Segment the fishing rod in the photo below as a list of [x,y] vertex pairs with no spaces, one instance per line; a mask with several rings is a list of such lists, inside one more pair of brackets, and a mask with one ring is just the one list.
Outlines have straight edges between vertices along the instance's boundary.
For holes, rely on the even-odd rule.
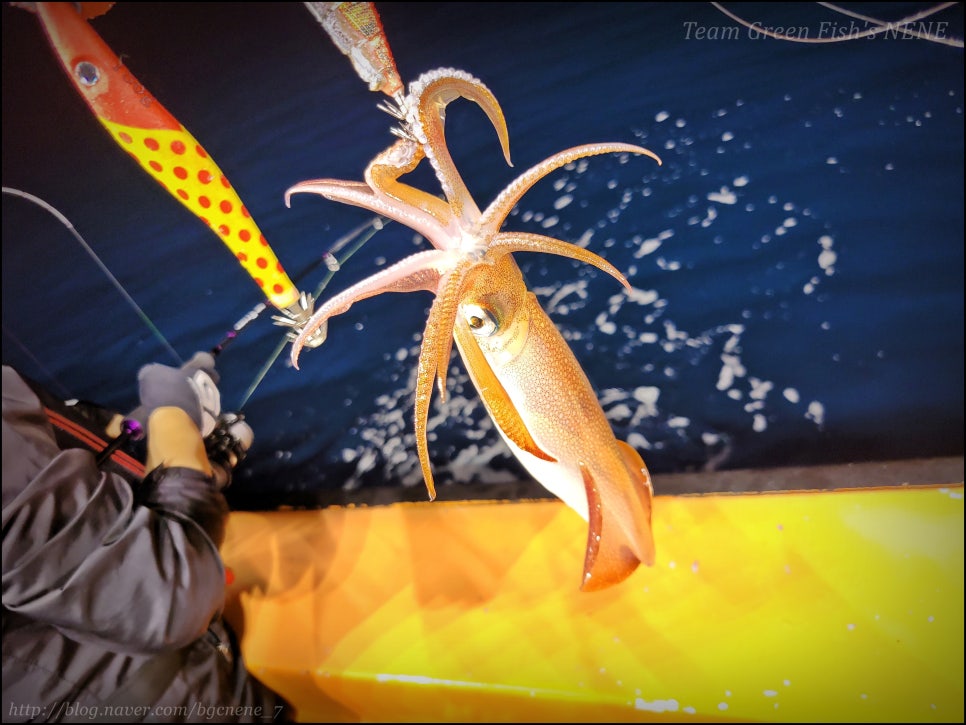
[[[365,238],[366,242],[378,231],[382,229],[388,220],[378,217],[374,217],[353,229],[339,239],[318,258],[312,261],[293,276],[293,282],[300,283],[310,274],[324,264],[328,270],[330,279],[341,267],[344,260],[340,261],[334,256],[343,248],[368,230],[372,230]],[[239,319],[211,351],[213,355],[218,355],[237,337],[238,333],[261,316],[268,306],[265,302],[259,302]],[[315,292],[314,299],[318,299],[324,286]],[[286,320],[280,324],[289,324]]]
[[[379,231],[384,227],[386,220],[380,217],[376,217],[365,224],[355,229],[336,242],[328,254],[323,256],[328,270],[325,276],[315,291],[314,298],[318,299],[336,273],[349,259],[353,255]],[[294,337],[294,331],[288,331],[279,342],[272,354],[256,375],[251,384],[246,390],[238,406],[238,411],[243,408],[286,346]],[[348,244],[360,234],[364,234],[339,258],[334,258],[333,254]],[[314,346],[321,344],[325,339],[323,331],[315,338],[317,342]],[[368,229],[368,233],[363,233]]]
[[[297,334],[290,329],[280,340],[273,352],[262,366],[246,390],[234,412],[221,415],[213,432],[204,439],[211,460],[219,456],[235,456],[235,465],[243,459],[250,444],[239,446],[239,430],[250,430],[244,420],[242,410],[287,345]],[[315,291],[313,299],[318,299],[341,267],[379,231],[383,229],[387,220],[380,217],[374,217],[343,236],[319,258],[311,262],[297,274],[293,281],[299,282],[324,263],[328,271]],[[234,340],[242,330],[257,319],[267,307],[264,303],[260,303],[241,318],[225,336],[211,351],[213,356],[218,356],[230,342]],[[125,419],[120,433],[102,454],[105,461],[118,448],[129,441],[140,440],[144,434],[143,429],[136,420]],[[356,242],[339,258],[334,255],[354,241]],[[287,319],[275,317],[276,322],[288,325]],[[324,341],[324,333],[317,337],[317,346]]]
[[[247,389],[235,412],[219,415],[214,430],[203,439],[209,459],[227,461],[232,468],[244,459],[251,444],[251,430],[240,412],[295,334],[294,330],[289,330],[281,339],[270,357],[262,366]],[[344,264],[379,231],[383,229],[387,220],[377,216],[349,231],[319,257],[311,262],[298,273],[296,278],[299,282],[323,264],[327,269],[327,273],[316,289],[314,298],[318,298]],[[69,230],[74,238],[88,254],[163,346],[171,352],[180,368],[185,363],[157,327],[140,307],[67,217],[52,205],[35,195],[10,187],[2,187],[3,193],[31,202],[48,212]],[[109,461],[118,450],[130,443],[142,440],[146,434],[143,425],[128,414],[121,422],[120,431],[96,457],[96,465],[100,467]],[[210,352],[217,357],[239,333],[257,319],[268,306],[264,303],[260,303],[241,318]],[[69,391],[4,324],[3,331],[64,393],[64,399],[72,397]],[[335,256],[351,244],[341,256]],[[320,345],[325,335],[318,337]]]
[[[185,362],[151,319],[137,303],[90,245],[66,216],[52,205],[39,197],[19,189],[3,186],[3,193],[33,203],[48,212],[63,225],[91,258],[162,346],[169,351],[179,367]],[[296,280],[301,281],[321,266],[327,267],[327,273],[315,291],[314,299],[318,299],[334,276],[348,260],[354,254],[378,232],[383,229],[388,220],[377,216],[354,228],[340,238],[326,251],[299,271]],[[261,302],[243,315],[210,351],[216,358],[240,332],[261,316],[267,307],[267,303]],[[238,409],[244,406],[294,334],[294,330],[288,330],[276,349],[248,387]],[[37,359],[16,336],[4,326],[4,332],[33,359]],[[51,374],[47,374],[66,392],[66,387]],[[348,246],[352,245],[342,256],[335,256]],[[126,438],[133,438],[134,431],[128,431]]]
[[74,238],[93,260],[114,286],[121,294],[127,303],[160,343],[169,351],[179,366],[183,365],[184,361],[148,316],[126,290],[66,216],[50,204],[37,196],[18,189],[3,186],[2,193],[24,199],[40,207],[52,215],[65,226]]

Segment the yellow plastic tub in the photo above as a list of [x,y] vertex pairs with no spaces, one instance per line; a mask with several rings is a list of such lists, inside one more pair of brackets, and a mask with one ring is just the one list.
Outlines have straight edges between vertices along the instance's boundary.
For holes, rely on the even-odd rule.
[[813,492],[656,497],[654,516],[657,561],[614,588],[595,593],[579,592],[587,525],[560,501],[431,503],[232,515],[223,554],[236,579],[230,589],[229,618],[243,631],[242,646],[252,672],[295,702],[299,721],[467,722],[692,720],[962,722],[964,698],[963,485]]

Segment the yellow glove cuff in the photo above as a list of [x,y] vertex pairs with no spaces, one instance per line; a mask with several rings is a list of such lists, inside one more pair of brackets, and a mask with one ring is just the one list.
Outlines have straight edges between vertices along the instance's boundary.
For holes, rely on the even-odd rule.
[[112,438],[116,438],[122,434],[122,425],[125,417],[118,413],[112,417],[105,429],[106,434]]
[[147,430],[147,453],[146,470],[150,471],[160,465],[166,467],[184,467],[198,471],[210,476],[212,471],[206,452],[201,434],[196,424],[185,411],[177,407],[160,407],[153,411],[148,419]]

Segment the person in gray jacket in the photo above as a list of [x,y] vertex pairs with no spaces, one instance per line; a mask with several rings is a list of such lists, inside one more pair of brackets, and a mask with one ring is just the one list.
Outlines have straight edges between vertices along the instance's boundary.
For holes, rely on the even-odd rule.
[[[213,468],[205,443],[220,421],[220,404],[213,356],[200,352],[181,368],[150,364],[139,371],[140,407],[125,420],[88,406],[71,406],[54,399],[8,366],[3,366],[2,591],[2,716],[4,722],[289,722],[293,715],[284,699],[260,683],[246,670],[235,635],[221,617],[227,575],[219,554],[228,507],[217,483],[229,481],[231,468],[251,440],[234,446],[234,459]],[[118,444],[140,428],[146,432],[146,460],[143,466]]]

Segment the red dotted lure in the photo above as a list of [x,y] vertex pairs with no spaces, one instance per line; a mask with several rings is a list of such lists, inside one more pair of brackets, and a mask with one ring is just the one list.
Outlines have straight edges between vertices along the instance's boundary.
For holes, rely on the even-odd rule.
[[281,311],[298,303],[299,292],[284,270],[268,243],[227,178],[199,143],[136,79],[78,11],[75,3],[36,3],[36,10],[47,36],[61,63],[80,94],[109,133],[156,181],[206,224],[231,251],[274,306]]

